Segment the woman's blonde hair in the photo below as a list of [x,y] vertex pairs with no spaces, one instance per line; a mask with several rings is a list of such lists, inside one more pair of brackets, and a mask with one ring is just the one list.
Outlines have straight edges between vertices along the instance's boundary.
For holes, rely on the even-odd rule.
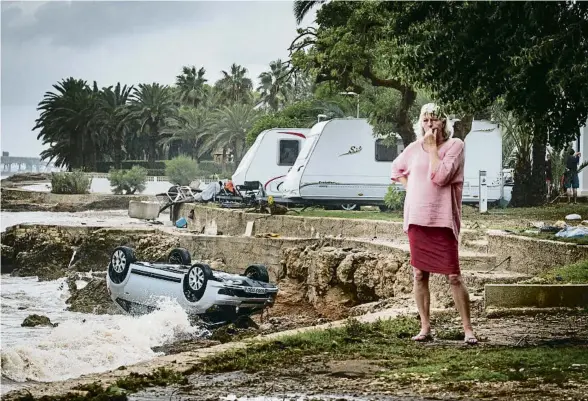
[[452,137],[454,133],[453,125],[455,121],[447,117],[447,115],[443,116],[440,115],[440,109],[438,105],[434,103],[429,103],[422,106],[419,117],[417,121],[413,126],[417,139],[423,138],[425,133],[421,123],[425,115],[430,115],[438,117],[444,124],[443,136],[445,140],[446,140]]

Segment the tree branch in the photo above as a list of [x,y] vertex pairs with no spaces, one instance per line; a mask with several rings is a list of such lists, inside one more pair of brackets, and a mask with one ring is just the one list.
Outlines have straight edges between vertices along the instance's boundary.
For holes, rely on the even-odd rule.
[[403,84],[397,79],[383,79],[378,77],[372,72],[369,64],[366,64],[362,75],[366,78],[369,79],[372,85],[375,86],[385,87],[392,88],[404,93],[408,90],[412,90],[413,89]]

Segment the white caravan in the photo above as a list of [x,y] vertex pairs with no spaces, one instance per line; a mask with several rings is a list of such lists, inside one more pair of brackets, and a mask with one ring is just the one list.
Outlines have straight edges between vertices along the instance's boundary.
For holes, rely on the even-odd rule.
[[504,188],[502,157],[502,133],[498,125],[487,120],[473,120],[471,130],[465,138],[465,152],[464,183],[462,201],[464,203],[471,203],[479,201],[479,173],[481,170],[486,171],[487,193],[487,198],[488,202],[496,202],[505,197]]
[[[294,203],[308,203],[340,206],[345,209],[353,209],[358,205],[384,205],[383,200],[388,188],[392,183],[390,176],[392,162],[404,149],[401,139],[397,137],[396,146],[388,147],[383,140],[374,137],[371,125],[364,119],[334,119],[316,124],[311,129],[296,161],[287,175],[281,189],[285,198]],[[479,170],[487,171],[488,193],[488,202],[498,201],[502,195],[502,136],[497,126],[487,121],[473,121],[472,130],[466,137],[466,146],[465,177],[463,202],[478,202],[478,197]]]
[[267,195],[281,196],[279,188],[289,169],[295,162],[310,129],[306,128],[272,128],[260,133],[253,144],[244,156],[232,177],[233,184],[241,186],[248,182],[260,182]]
[[334,119],[315,124],[311,129],[296,161],[285,179],[282,189],[284,197],[295,203],[310,203],[340,206],[345,209],[353,209],[358,205],[383,205],[384,196],[392,182],[390,176],[392,162],[404,148],[398,136],[395,146],[386,146],[384,140],[374,137],[371,125],[364,119],[347,118],[345,119]]

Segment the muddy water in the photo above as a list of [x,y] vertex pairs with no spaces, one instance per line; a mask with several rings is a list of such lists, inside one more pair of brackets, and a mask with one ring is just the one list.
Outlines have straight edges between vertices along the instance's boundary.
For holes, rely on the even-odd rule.
[[[64,279],[39,282],[36,277],[13,277],[4,274],[0,278],[1,310],[1,344],[0,348],[1,366],[1,394],[19,388],[26,387],[30,382],[63,380],[86,374],[107,371],[126,365],[149,360],[161,354],[152,349],[182,340],[205,337],[211,334],[203,328],[192,326],[184,310],[176,303],[162,303],[161,309],[148,315],[137,317],[122,315],[95,315],[67,311],[66,299],[70,296]],[[118,227],[149,226],[146,222],[129,218],[126,210],[73,213],[36,212],[0,212],[2,231],[15,224],[26,223],[73,225],[81,224]],[[39,314],[49,317],[53,323],[58,323],[58,327],[22,327],[21,323],[29,314]],[[161,216],[161,224],[167,223],[165,216]]]

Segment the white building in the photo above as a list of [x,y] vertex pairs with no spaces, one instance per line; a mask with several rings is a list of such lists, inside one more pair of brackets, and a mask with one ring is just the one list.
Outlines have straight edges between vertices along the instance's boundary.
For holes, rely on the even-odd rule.
[[[588,160],[588,119],[586,124],[580,128],[580,136],[574,145],[574,150],[581,152],[580,163]],[[588,196],[588,168],[582,170],[579,174],[579,183],[578,196]]]

